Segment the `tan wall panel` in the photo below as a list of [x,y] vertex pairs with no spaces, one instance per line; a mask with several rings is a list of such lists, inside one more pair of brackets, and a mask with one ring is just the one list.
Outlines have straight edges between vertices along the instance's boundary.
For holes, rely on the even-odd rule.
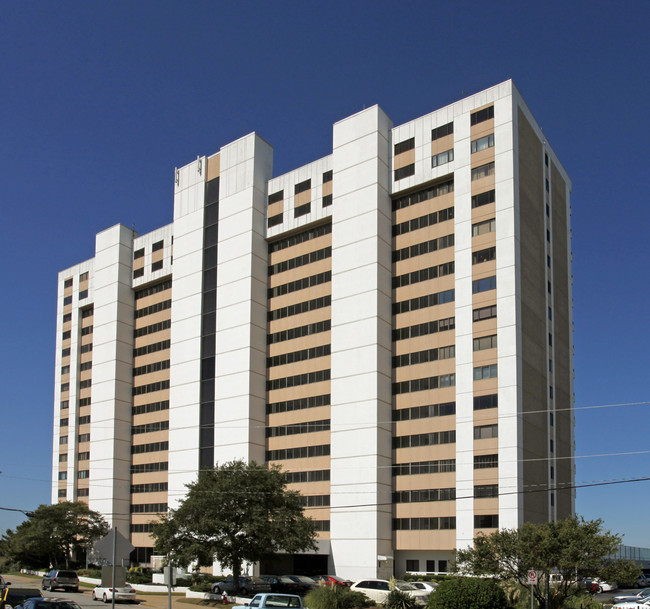
[[310,408],[281,413],[270,414],[267,418],[267,425],[270,427],[306,422],[316,420],[330,419],[330,406],[322,406],[320,407]]
[[275,366],[271,368],[267,369],[267,379],[272,380],[313,372],[330,369],[331,365],[331,356],[325,356],[280,366]]
[[152,483],[167,482],[168,478],[168,472],[164,471],[164,472],[136,473],[132,474],[132,484],[141,484]]
[[[168,430],[163,430],[159,431],[142,434],[138,434],[132,437],[132,443],[135,447],[135,445],[151,444],[149,443],[168,441]],[[156,462],[159,459],[155,459]]]
[[[329,306],[275,320],[268,323],[268,333],[270,334],[326,320],[331,319],[331,308]],[[330,294],[328,293],[316,295],[315,298],[319,298]],[[268,345],[271,347],[276,345]]]
[[393,373],[395,382],[400,382],[410,380],[455,373],[456,366],[454,357],[449,359],[440,360],[432,364],[432,362],[414,365],[400,367],[395,369]]
[[443,388],[404,394],[393,396],[397,399],[393,400],[397,407],[402,408],[411,407],[429,404],[441,403],[455,401],[456,392],[456,388],[452,386]]
[[425,502],[399,503],[395,504],[395,518],[411,518],[434,517],[443,517],[455,515],[456,509],[455,501],[439,501],[435,502]]
[[133,367],[135,368],[151,364],[156,362],[170,359],[170,349],[163,350],[147,354],[135,357]]
[[134,320],[134,325],[135,329],[137,329],[152,325],[163,321],[167,321],[171,319],[171,309],[167,309],[162,311],[141,317],[138,319]]
[[267,449],[272,450],[329,444],[330,442],[330,431],[322,431],[318,432],[273,438],[267,438]]
[[[485,484],[498,484],[498,468],[483,468],[481,469],[474,469],[474,485]],[[490,454],[492,451],[481,451],[480,453],[476,453],[477,455]]]
[[[446,221],[397,236],[393,238],[393,250],[398,250],[445,236],[453,233],[453,225],[451,221]],[[439,251],[440,253],[444,253],[449,249],[453,251],[453,246]],[[425,258],[432,254],[426,254],[415,258]],[[396,265],[402,264],[399,261]]]
[[153,333],[143,336],[138,337],[134,339],[134,348],[137,348],[156,343],[161,342],[165,340],[170,340],[171,334],[171,329],[170,328]]
[[446,473],[404,476],[398,476],[394,477],[394,487],[396,491],[425,489],[442,488],[451,488],[456,486],[456,474],[453,472]]
[[454,248],[450,247],[439,251],[425,255],[417,256],[398,262],[393,265],[393,276],[400,276],[414,271],[423,269],[454,261]]
[[[447,331],[401,340],[393,343],[393,351],[395,355],[402,355],[408,353],[419,352],[434,347],[450,346],[455,344],[455,333],[452,329]],[[425,319],[421,323],[429,321]]]
[[133,405],[138,406],[161,401],[169,400],[169,388],[164,390],[156,391],[151,393],[138,395],[133,397]]
[[[283,308],[288,306],[326,296],[331,294],[331,280],[318,285],[279,296],[273,298],[269,300],[268,309],[272,311]],[[302,322],[296,322],[295,326],[304,325]],[[293,316],[284,319],[290,319],[298,318],[298,316]],[[293,325],[288,327],[295,327]]]
[[158,451],[159,452],[145,453],[133,454],[131,457],[131,464],[136,465],[151,463],[166,462],[168,459],[168,450]]
[[[471,189],[472,195],[477,194],[491,190],[495,189],[495,174],[494,174],[472,181],[471,184]],[[475,156],[479,153],[474,153],[476,154],[472,156]],[[471,168],[475,168],[474,164]]]
[[288,489],[300,492],[303,496],[312,495],[322,495],[330,493],[330,485],[329,481],[321,481],[319,482],[299,483],[289,484]]
[[437,550],[456,550],[456,530],[446,530],[426,531],[394,531],[395,546],[395,550],[429,550],[434,547]]
[[497,363],[497,349],[488,349],[484,350],[478,351],[473,352],[473,362],[474,366],[483,366]]
[[405,436],[452,430],[456,428],[456,419],[454,414],[449,416],[435,417],[396,422],[395,425],[395,436]]
[[331,232],[313,239],[308,240],[290,247],[273,252],[269,254],[269,264],[271,265],[303,255],[332,245]]
[[[498,387],[498,378],[490,378],[481,380],[473,381],[475,393],[480,393],[484,394],[497,393]],[[486,363],[481,365],[487,365]]]
[[455,288],[455,273],[441,278],[434,279],[395,289],[394,294],[393,302],[400,302],[427,295]]
[[[331,258],[327,258],[273,275],[269,278],[268,287],[274,287],[308,277],[331,270]],[[306,290],[297,290],[300,292]]]
[[141,257],[133,260],[133,270],[137,270],[145,267],[145,257],[143,256]]
[[315,346],[318,346],[331,343],[331,332],[329,331],[280,342],[273,345],[269,345],[269,356],[273,356],[305,349]]
[[164,249],[153,251],[151,257],[151,261],[152,263],[162,261],[164,258]]
[[[495,153],[494,154],[495,147],[491,147],[471,154],[471,168],[475,168],[489,162],[494,161]],[[473,140],[478,138],[472,137],[472,141]]]
[[431,157],[439,153],[454,148],[454,137],[453,133],[438,139],[431,142]]
[[296,471],[319,470],[330,469],[330,456],[320,456],[318,457],[293,459],[287,460],[280,460],[270,461],[269,463],[280,465],[283,471]]
[[217,153],[212,156],[206,159],[207,160],[206,181],[210,181],[214,179],[220,175],[220,153]]
[[[320,395],[330,393],[330,381],[324,381],[316,383],[312,383],[308,385],[275,390],[267,392],[267,401],[271,403],[296,399],[310,395]],[[309,391],[305,391],[305,387],[309,387]]]
[[131,522],[134,524],[146,524],[158,522],[160,521],[160,515],[153,513],[131,513]]
[[159,492],[141,493],[131,493],[131,504],[156,503],[164,503],[168,502],[168,493],[165,491],[157,491]]
[[331,181],[323,183],[322,188],[322,195],[323,197],[328,195],[333,194],[333,181]]
[[472,250],[475,251],[488,248],[489,247],[496,246],[496,236],[495,232],[487,233],[480,235],[472,237]]
[[[475,125],[471,125],[470,130],[470,134],[471,140],[473,140],[494,132],[494,118],[481,122]],[[480,108],[475,111],[481,110]]]
[[284,212],[284,201],[283,200],[267,205],[267,217],[270,218]]
[[415,149],[411,149],[403,152],[394,156],[394,169],[398,169],[414,163],[415,161]]
[[134,426],[148,423],[165,421],[169,420],[169,409],[154,412],[138,414],[133,416],[133,424]]
[[[426,215],[434,211],[439,211],[454,206],[454,192],[450,192],[419,203],[402,208],[393,212],[393,224],[398,224],[414,218]],[[453,222],[453,220],[448,220],[442,223]]]
[[298,207],[307,203],[311,202],[312,198],[311,188],[295,195],[294,196],[294,209]]
[[474,510],[475,514],[480,515],[499,514],[498,498],[483,498],[474,501]]
[[143,297],[135,301],[136,310],[141,310],[146,308],[152,305],[157,303],[166,301],[171,299],[171,288]]
[[456,459],[456,443],[434,446],[396,449],[394,452],[395,454],[394,463],[404,463],[445,459]]
[[147,533],[131,533],[131,544],[136,547],[154,547],[153,538]]

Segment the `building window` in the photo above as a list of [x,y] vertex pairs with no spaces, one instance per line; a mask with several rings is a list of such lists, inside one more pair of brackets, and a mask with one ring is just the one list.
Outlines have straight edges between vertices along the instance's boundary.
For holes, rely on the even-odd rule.
[[152,246],[152,252],[155,252],[163,249],[164,245],[164,240],[159,240],[161,241],[155,242]]
[[496,222],[494,218],[489,220],[473,224],[472,227],[472,236],[474,237],[496,231]]
[[72,317],[71,313],[66,313],[68,314],[63,315],[63,320],[62,318],[63,323],[70,322]]
[[153,262],[151,266],[151,271],[154,272],[162,269],[163,267],[163,261],[161,260],[159,261]]
[[78,442],[80,443],[85,442],[89,442],[90,440],[90,434],[88,433],[84,433],[86,434],[79,434],[78,437]]
[[87,451],[85,452],[81,452],[77,454],[77,460],[80,461],[89,460],[89,455],[91,454]]
[[448,561],[446,560],[439,560],[438,563],[438,572],[444,573],[447,572],[447,567]]
[[498,515],[474,515],[474,528],[477,529],[494,528],[498,528]]
[[494,118],[494,106],[489,106],[471,114],[471,124],[472,126],[488,120]]
[[394,170],[394,180],[397,181],[415,174],[415,164],[411,164]]
[[71,338],[71,331],[69,330],[62,332],[62,340],[66,340]]
[[85,397],[87,398],[81,398],[79,401],[79,407],[88,406],[91,404],[91,398],[89,397]]
[[270,205],[277,202],[282,201],[284,197],[284,193],[283,190],[281,190],[268,196],[268,205]]
[[294,190],[294,194],[298,194],[306,191],[311,189],[311,179],[309,179],[295,185]]
[[80,479],[88,479],[89,477],[89,470],[79,470],[77,473],[77,478]]
[[140,268],[133,271],[133,278],[136,279],[140,277],[144,276],[144,268]]
[[59,462],[67,462],[68,458],[68,457],[67,453],[63,453],[59,455]]
[[493,161],[486,164],[477,167],[471,170],[471,180],[473,181],[481,179],[495,174],[495,162]]
[[79,417],[78,423],[79,425],[88,424],[91,422],[91,418],[90,415],[87,415]]
[[58,492],[58,498],[66,498],[67,493],[66,490],[67,489],[59,489]]
[[311,211],[311,202],[310,202],[303,205],[299,206],[294,209],[294,218],[297,218],[305,215],[310,213]]
[[327,194],[329,195],[324,195],[322,201],[322,207],[327,207],[332,205],[333,199],[333,195],[331,194]]
[[489,455],[484,455],[474,456],[474,469],[494,468],[498,467],[498,454],[491,454]]
[[432,573],[436,572],[436,565],[435,560],[426,560],[426,572],[428,573]]
[[60,388],[61,392],[65,392],[69,391],[69,383],[62,383]]
[[67,472],[65,471],[62,471],[58,472],[58,480],[67,480]]
[[472,264],[474,265],[493,260],[496,258],[496,247],[492,247],[481,250],[472,253]]
[[489,305],[491,306],[482,307],[478,309],[473,310],[473,321],[476,322],[494,318],[497,316],[497,305]]
[[69,374],[70,370],[70,366],[68,365],[61,367],[61,375],[68,374]]
[[61,401],[60,408],[63,409],[67,409],[69,406],[69,401],[67,400],[63,400],[65,401]]
[[60,421],[60,427],[64,427],[68,426],[68,422],[69,422],[68,418],[61,418]]
[[496,289],[496,276],[492,276],[472,281],[472,291],[474,294]]
[[472,209],[495,202],[495,189],[489,191],[472,196],[471,201],[471,205]]
[[431,138],[433,142],[434,141],[443,137],[453,134],[453,122],[451,122],[436,128],[432,130]]
[[488,485],[474,485],[474,498],[478,499],[481,498],[493,498],[498,497],[498,484],[492,484]]
[[548,340],[549,346],[553,346],[552,335],[550,332],[548,335]]
[[87,289],[79,292],[79,301],[88,297],[88,291]]
[[72,287],[73,283],[73,278],[69,278],[65,280],[64,284],[64,288],[67,288]]
[[398,155],[404,152],[414,149],[415,145],[415,138],[413,137],[401,142],[394,145],[394,155]]
[[473,410],[480,410],[494,408],[498,407],[498,394],[488,394],[490,395],[476,396],[473,399]]
[[89,495],[89,488],[79,488],[77,491],[77,497],[88,497]]
[[418,572],[419,570],[419,560],[415,559],[407,559],[406,562],[406,571],[409,572]]
[[62,358],[70,356],[71,351],[70,348],[63,348],[61,354]]
[[550,399],[553,399],[553,388],[552,384],[549,388],[549,395]]
[[474,439],[477,440],[483,439],[498,438],[498,424],[489,424],[491,425],[474,426]]
[[329,171],[324,172],[322,177],[323,183],[331,182],[333,179],[333,170],[329,170]]
[[267,223],[267,228],[271,228],[280,224],[282,224],[283,220],[283,213],[282,213],[275,215],[268,218]]
[[439,166],[450,162],[454,160],[454,153],[453,149],[449,149],[449,150],[442,152],[432,156],[431,163],[432,169]]
[[488,336],[480,337],[473,339],[473,351],[478,351],[495,348],[497,347],[497,335],[492,335]]
[[89,326],[82,327],[81,331],[81,335],[84,336],[88,335],[92,333],[93,333],[93,325],[89,325]]
[[497,377],[497,364],[491,364],[493,365],[479,366],[474,368],[473,376],[474,380],[482,380]]
[[134,260],[141,258],[143,258],[145,254],[145,250],[144,248],[140,248],[134,252]]
[[490,134],[480,138],[471,142],[471,152],[474,153],[487,149],[494,146],[494,134]]

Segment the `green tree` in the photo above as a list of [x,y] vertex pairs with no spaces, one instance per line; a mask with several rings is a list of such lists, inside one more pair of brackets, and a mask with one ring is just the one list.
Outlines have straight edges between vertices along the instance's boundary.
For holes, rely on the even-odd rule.
[[152,527],[157,551],[167,555],[169,563],[185,566],[196,560],[199,566],[210,566],[215,558],[226,568],[231,569],[237,588],[243,561],[256,562],[267,556],[280,552],[295,553],[316,548],[314,541],[316,535],[315,522],[304,516],[300,493],[286,489],[286,480],[279,467],[268,468],[255,462],[247,463],[241,460],[226,463],[209,470],[202,470],[195,482],[187,485],[188,493],[178,508]]
[[602,530],[602,520],[586,521],[581,517],[573,516],[560,521],[536,524],[526,523],[518,529],[505,529],[487,536],[479,534],[475,539],[474,547],[457,551],[454,568],[457,572],[476,575],[491,575],[502,580],[509,580],[526,587],[527,571],[531,569],[541,571],[542,575],[533,590],[536,599],[541,606],[545,600],[546,584],[551,573],[560,573],[560,582],[549,586],[549,604],[552,608],[561,607],[565,599],[583,593],[576,582],[583,577],[598,577],[611,580],[623,581],[640,572],[640,568],[629,561],[609,558],[619,549],[622,537]]
[[78,552],[89,547],[93,542],[107,534],[109,528],[101,514],[92,510],[83,502],[66,502],[49,505],[42,505],[25,521],[18,525],[15,531],[8,530],[3,538],[2,543],[5,553],[22,566],[38,568],[52,565],[57,567],[63,564],[67,567],[71,558]]
[[506,595],[499,583],[493,579],[464,577],[456,577],[441,581],[429,598],[428,609],[503,609],[508,606]]

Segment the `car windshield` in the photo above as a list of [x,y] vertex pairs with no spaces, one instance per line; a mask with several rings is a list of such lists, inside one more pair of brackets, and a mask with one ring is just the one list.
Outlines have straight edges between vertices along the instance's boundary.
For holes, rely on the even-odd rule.
[[294,581],[293,579],[289,577],[284,576],[279,578],[278,578],[280,582],[285,583],[294,583]]
[[417,590],[417,588],[411,584],[406,582],[398,582],[397,581],[396,586],[399,590],[403,590],[410,591]]
[[73,571],[59,571],[57,575],[57,577],[71,578],[76,578],[77,576],[75,572]]
[[303,583],[305,583],[309,584],[316,583],[311,578],[304,576],[295,576],[295,580],[297,580]]

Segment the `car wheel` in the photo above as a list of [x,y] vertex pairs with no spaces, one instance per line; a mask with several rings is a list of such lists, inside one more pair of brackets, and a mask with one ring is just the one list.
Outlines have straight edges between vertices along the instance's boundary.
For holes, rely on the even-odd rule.
[[221,589],[217,585],[213,590],[214,593],[217,594],[221,594]]
[[47,590],[47,588],[44,582],[42,582],[42,590]]
[[603,589],[602,586],[598,586],[597,591],[600,595],[601,594],[603,593]]
[[103,599],[102,599],[105,604],[106,602],[107,604],[108,600],[106,593],[103,594]]
[[74,587],[76,588],[72,588],[71,591],[75,593],[78,593],[79,590],[78,587]]

